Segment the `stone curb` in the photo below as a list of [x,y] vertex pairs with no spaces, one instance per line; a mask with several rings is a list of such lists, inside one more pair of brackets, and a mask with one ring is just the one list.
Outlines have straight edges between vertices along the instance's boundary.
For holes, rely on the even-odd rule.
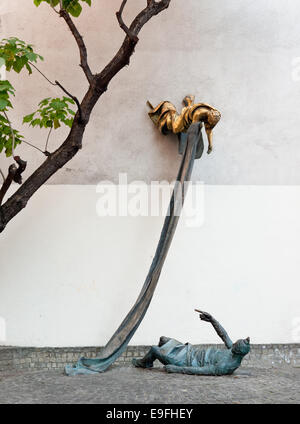
[[[79,358],[83,356],[93,358],[97,357],[102,347],[26,347],[0,346],[0,371],[33,369],[38,370],[42,369],[47,370],[62,369],[67,365],[76,363]],[[252,366],[259,366],[276,367],[285,366],[300,367],[300,344],[266,344],[264,345],[251,345],[251,353],[243,360],[243,365]],[[148,350],[150,346],[128,346],[125,352],[117,359],[116,364],[127,366],[130,365],[133,357],[142,357]],[[203,348],[211,346],[218,348],[224,348],[224,345],[201,344],[196,346]]]

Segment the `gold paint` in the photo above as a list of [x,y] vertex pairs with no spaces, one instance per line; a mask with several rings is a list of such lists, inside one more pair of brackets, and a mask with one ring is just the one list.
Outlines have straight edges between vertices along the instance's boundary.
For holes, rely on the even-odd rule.
[[147,104],[152,110],[148,113],[150,118],[163,134],[167,134],[169,132],[176,134],[187,131],[189,127],[192,123],[203,122],[208,139],[208,143],[209,145],[207,153],[211,152],[213,147],[212,136],[212,130],[219,121],[221,117],[221,113],[213,107],[205,103],[194,103],[195,96],[191,95],[187,95],[183,101],[184,107],[179,115],[174,105],[168,101],[164,101],[160,103],[154,108],[148,100]]

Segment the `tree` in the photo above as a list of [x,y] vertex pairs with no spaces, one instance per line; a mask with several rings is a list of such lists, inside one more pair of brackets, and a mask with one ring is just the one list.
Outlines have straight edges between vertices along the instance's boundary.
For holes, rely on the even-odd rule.
[[[73,19],[80,16],[84,2],[91,7],[92,0],[33,0],[36,7],[45,1],[57,15],[65,21],[77,44],[80,56],[80,65],[89,84],[88,89],[81,102],[73,95],[58,81],[52,82],[43,74],[48,82],[59,87],[64,93],[63,98],[51,98],[43,99],[39,104],[38,110],[24,117],[23,122],[33,126],[49,128],[46,144],[43,152],[46,158],[42,165],[32,173],[26,181],[22,184],[22,174],[26,167],[26,162],[14,153],[18,144],[24,142],[29,144],[19,132],[13,128],[9,118],[9,109],[13,107],[11,100],[15,90],[8,80],[0,82],[0,154],[3,149],[8,157],[12,156],[14,163],[9,167],[7,177],[1,169],[0,171],[3,182],[0,192],[0,233],[4,230],[6,226],[27,204],[29,200],[40,187],[55,173],[75,156],[82,147],[83,137],[94,107],[108,87],[110,82],[118,72],[130,63],[130,59],[139,40],[138,35],[145,24],[154,16],[158,14],[168,7],[172,0],[147,0],[145,8],[134,18],[130,26],[126,25],[123,19],[123,11],[128,0],[122,0],[119,11],[115,13],[120,26],[126,35],[122,44],[118,51],[109,63],[98,73],[93,73],[89,66],[87,49],[83,39],[76,26]],[[41,73],[36,64],[44,58],[35,52],[32,45],[16,38],[2,40],[0,47],[0,66],[5,65],[7,71],[14,71],[18,73],[25,71],[32,73],[34,69]],[[48,142],[51,132],[63,125],[70,126],[70,131],[67,137],[57,150],[51,152],[47,151]],[[13,181],[21,185],[17,191],[3,203],[4,198]],[[75,105],[77,110],[73,111]]]

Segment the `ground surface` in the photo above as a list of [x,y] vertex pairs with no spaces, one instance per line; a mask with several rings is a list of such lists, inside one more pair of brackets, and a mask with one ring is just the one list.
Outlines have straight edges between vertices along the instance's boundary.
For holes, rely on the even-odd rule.
[[32,371],[28,372],[12,371],[5,373],[0,373],[0,403],[74,403],[96,403],[100,404],[113,403],[161,403],[165,404],[182,403],[300,403],[300,368],[287,367],[277,368],[269,368],[247,367],[241,368],[236,375],[220,377],[204,377],[175,374],[169,374],[160,369],[146,370],[123,366],[116,366],[102,374],[87,376],[66,377],[60,371]]

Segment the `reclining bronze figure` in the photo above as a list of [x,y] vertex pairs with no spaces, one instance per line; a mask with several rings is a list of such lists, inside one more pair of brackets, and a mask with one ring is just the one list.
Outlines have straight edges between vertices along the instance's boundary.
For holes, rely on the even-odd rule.
[[216,376],[232,374],[241,364],[242,360],[250,351],[250,338],[241,339],[233,343],[225,330],[216,319],[212,317],[209,313],[196,310],[200,315],[200,319],[211,323],[219,336],[223,341],[228,350],[212,348],[205,349],[193,346],[188,343],[184,344],[174,339],[162,336],[160,338],[158,346],[152,346],[148,353],[141,359],[134,358],[132,362],[135,367],[148,368],[152,368],[154,360],[158,360],[165,365],[165,370],[170,373],[178,373],[200,375],[214,375]]

